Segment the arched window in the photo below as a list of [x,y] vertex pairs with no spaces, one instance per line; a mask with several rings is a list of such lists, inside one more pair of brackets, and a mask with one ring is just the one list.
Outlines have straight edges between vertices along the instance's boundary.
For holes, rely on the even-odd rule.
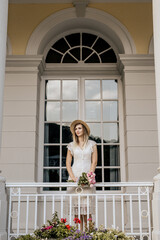
[[77,63],[81,62],[86,63],[113,63],[117,62],[117,59],[115,54],[111,46],[104,40],[100,37],[92,34],[86,33],[75,33],[63,37],[53,44],[48,53],[46,59],[46,63]]
[[[102,76],[95,77],[83,76],[74,77],[71,73],[71,77],[55,77],[55,76],[45,79],[44,113],[44,138],[43,181],[46,182],[65,182],[68,178],[65,162],[67,149],[66,148],[67,144],[72,140],[69,127],[71,122],[76,119],[82,119],[87,122],[91,129],[91,139],[97,142],[98,152],[98,164],[96,170],[96,178],[97,182],[115,182],[120,181],[120,139],[119,134],[120,130],[119,117],[119,79],[114,77]],[[116,63],[117,61],[116,55],[110,45],[103,39],[95,35],[87,33],[75,33],[63,37],[52,45],[46,56],[46,63],[52,63],[61,64],[70,63],[77,64],[82,62],[90,64],[99,63],[100,65],[104,63]],[[47,188],[44,190],[60,190],[56,188]],[[104,190],[118,190],[114,188],[105,188]],[[97,190],[102,190],[101,188],[97,188]]]

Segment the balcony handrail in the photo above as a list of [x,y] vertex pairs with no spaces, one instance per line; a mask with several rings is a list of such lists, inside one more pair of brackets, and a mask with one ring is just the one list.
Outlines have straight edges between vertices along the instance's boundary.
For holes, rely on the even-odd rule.
[[[7,188],[20,187],[26,188],[29,187],[72,187],[77,186],[77,183],[73,183],[69,182],[63,183],[56,182],[52,183],[36,182],[6,182],[6,186]],[[153,182],[105,182],[95,183],[95,187],[129,187],[153,187]]]

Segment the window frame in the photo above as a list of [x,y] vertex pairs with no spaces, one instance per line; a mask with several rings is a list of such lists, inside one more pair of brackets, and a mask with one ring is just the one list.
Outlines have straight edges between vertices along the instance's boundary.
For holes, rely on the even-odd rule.
[[[88,76],[85,75],[80,71],[79,70],[78,79],[84,79],[88,80],[99,79],[107,79],[111,80],[112,79],[116,79],[118,82],[118,95],[119,121],[119,142],[120,150],[119,148],[120,154],[120,174],[121,182],[124,182],[126,179],[126,175],[125,166],[126,168],[125,160],[124,133],[124,123],[123,104],[123,100],[122,83],[120,75],[114,74],[109,74],[108,70],[105,74],[105,75],[100,73],[102,72],[97,70],[97,74],[93,76],[91,72],[87,74]],[[40,121],[39,126],[39,140],[38,157],[39,161],[38,162],[38,181],[43,182],[43,170],[44,138],[44,114],[45,92],[45,81],[48,80],[64,79],[68,80],[75,79],[77,78],[77,74],[75,75],[71,73],[73,72],[66,72],[66,74],[54,74],[47,75],[49,74],[45,74],[41,77],[40,92],[40,106],[39,117]],[[84,119],[84,110],[85,112],[83,105],[85,101],[84,100],[84,94],[83,95],[79,94],[79,100],[78,98],[79,106],[79,116],[83,116],[81,119]],[[79,91],[81,86],[82,89],[83,94],[84,92],[84,84],[82,84],[82,80],[81,81],[79,80]],[[49,193],[53,192],[55,193],[59,193],[62,191],[45,191],[45,193]],[[112,193],[112,190],[104,190],[106,191],[104,192],[109,191],[109,193]],[[62,138],[62,134],[61,132],[60,138]],[[99,193],[104,191],[98,191]],[[43,193],[43,188],[42,191]]]

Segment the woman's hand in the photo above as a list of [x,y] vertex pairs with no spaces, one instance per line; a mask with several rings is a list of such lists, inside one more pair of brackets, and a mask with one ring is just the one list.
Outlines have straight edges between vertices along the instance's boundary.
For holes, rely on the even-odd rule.
[[77,177],[73,177],[72,179],[75,183],[76,181],[77,183],[78,179]]

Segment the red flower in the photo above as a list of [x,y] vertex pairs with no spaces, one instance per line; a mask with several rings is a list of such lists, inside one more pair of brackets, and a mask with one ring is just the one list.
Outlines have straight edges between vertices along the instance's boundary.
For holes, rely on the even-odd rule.
[[71,229],[70,225],[66,225],[66,227],[69,231]]
[[73,220],[76,224],[79,223],[80,225],[81,221],[77,218],[73,218],[75,219]]
[[61,218],[61,222],[64,223],[66,223],[66,218],[64,219],[65,218]]

